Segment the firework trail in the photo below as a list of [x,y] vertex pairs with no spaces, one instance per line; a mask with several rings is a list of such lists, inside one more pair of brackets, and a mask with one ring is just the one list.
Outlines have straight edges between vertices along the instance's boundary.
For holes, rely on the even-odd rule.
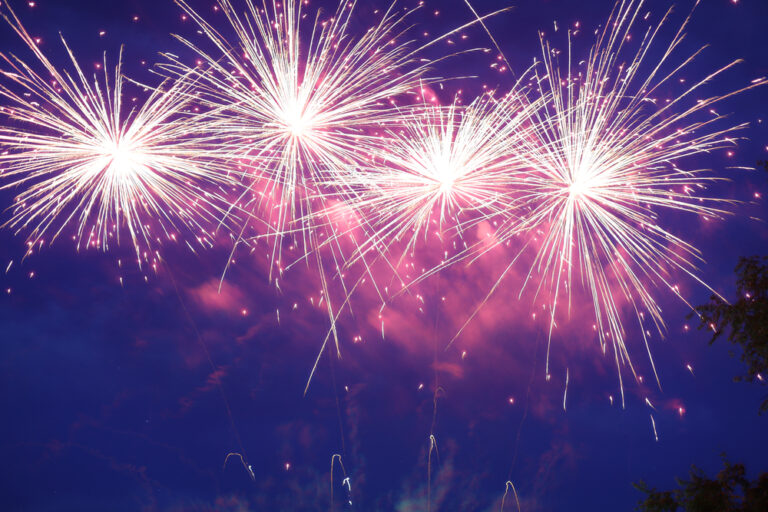
[[0,73],[0,96],[7,101],[2,111],[9,118],[0,129],[0,176],[4,189],[21,189],[15,199],[12,218],[5,224],[18,231],[29,231],[29,246],[58,238],[67,226],[75,225],[77,246],[96,246],[106,250],[113,238],[119,243],[121,230],[126,229],[139,257],[141,249],[162,241],[156,227],[167,238],[176,239],[173,229],[184,226],[200,234],[205,220],[212,221],[220,217],[224,202],[215,190],[232,184],[226,172],[205,154],[206,136],[199,134],[191,117],[185,114],[190,107],[188,84],[166,82],[151,91],[141,107],[128,109],[123,100],[122,54],[111,80],[104,60],[104,77],[88,79],[62,36],[62,41],[75,72],[59,71],[42,52],[7,5],[5,19],[33,53],[42,69],[42,74],[14,55],[0,54],[5,67]]
[[707,169],[683,169],[683,159],[735,144],[733,133],[747,125],[717,127],[721,117],[712,106],[729,97],[767,82],[762,78],[735,92],[696,100],[692,97],[709,81],[739,62],[735,61],[709,74],[666,102],[661,97],[663,87],[681,83],[680,72],[703,51],[703,47],[682,59],[674,57],[684,38],[690,14],[656,60],[653,56],[658,38],[672,11],[668,11],[657,25],[648,25],[635,52],[626,49],[633,28],[637,26],[643,2],[633,0],[618,2],[586,60],[577,63],[571,52],[570,31],[565,69],[559,62],[557,50],[541,37],[544,75],[537,78],[539,94],[546,98],[546,107],[536,111],[535,138],[524,138],[528,171],[515,198],[527,212],[510,220],[497,234],[500,245],[522,234],[536,253],[522,288],[537,280],[536,295],[546,289],[551,304],[550,341],[559,303],[565,298],[569,310],[575,281],[580,283],[591,297],[596,329],[604,351],[610,341],[621,380],[621,365],[626,364],[634,372],[624,341],[625,333],[621,317],[622,307],[633,310],[648,350],[645,316],[649,316],[660,334],[664,333],[664,320],[651,290],[666,287],[681,296],[675,283],[682,275],[698,279],[696,264],[702,257],[696,248],[664,227],[662,212],[687,213],[710,219],[724,214],[727,200],[696,195],[719,178]]

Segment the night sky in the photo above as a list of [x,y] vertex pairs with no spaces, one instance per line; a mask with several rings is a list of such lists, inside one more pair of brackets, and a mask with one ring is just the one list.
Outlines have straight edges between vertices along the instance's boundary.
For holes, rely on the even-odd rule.
[[[371,290],[360,290],[352,311],[341,322],[341,359],[332,350],[324,354],[305,397],[304,387],[328,326],[326,313],[312,305],[320,290],[313,268],[299,264],[285,274],[279,291],[270,284],[264,246],[238,252],[220,293],[217,286],[232,246],[224,234],[213,249],[192,252],[183,244],[164,243],[160,265],[137,267],[131,244],[78,252],[67,236],[24,259],[25,238],[0,230],[0,263],[14,262],[0,280],[0,509],[7,511],[112,511],[377,510],[426,511],[429,473],[431,510],[499,510],[507,479],[515,484],[523,511],[632,510],[641,495],[631,484],[641,479],[667,489],[694,464],[713,474],[721,467],[721,453],[745,464],[751,475],[768,470],[767,417],[757,412],[766,388],[732,381],[744,369],[723,341],[708,347],[708,333],[697,331],[685,304],[666,289],[654,290],[668,324],[666,338],[654,333],[650,341],[662,387],[656,385],[637,326],[628,321],[627,344],[644,382],[634,382],[625,368],[626,409],[621,409],[616,368],[592,334],[589,308],[578,295],[570,321],[558,326],[552,337],[551,379],[545,380],[546,322],[531,319],[531,301],[517,296],[522,269],[517,269],[453,346],[444,348],[499,275],[512,252],[456,266],[417,285],[424,307],[411,295],[402,296],[389,308],[387,335],[382,339],[377,318],[379,306]],[[126,74],[149,85],[159,81],[150,71],[165,51],[194,58],[171,34],[195,37],[195,27],[170,0],[43,0],[11,3],[24,24],[54,61],[66,64],[58,33],[62,33],[88,72],[104,57],[113,66],[123,43]],[[768,174],[736,169],[768,158],[768,86],[725,101],[718,109],[733,124],[750,122],[737,148],[695,158],[688,166],[709,168],[729,179],[713,187],[712,195],[736,200],[725,220],[704,220],[694,215],[670,214],[662,218],[670,230],[694,242],[704,255],[700,276],[725,297],[734,296],[734,268],[741,255],[768,254],[765,192]],[[709,84],[704,94],[721,94],[768,74],[768,2],[707,0],[694,13],[682,53],[710,44],[683,75],[701,76],[739,57],[745,61]],[[481,14],[511,5],[515,8],[488,21],[488,27],[516,71],[523,71],[539,53],[539,29],[563,47],[565,26],[585,28],[574,40],[575,51],[587,52],[594,32],[609,15],[613,2],[475,0],[473,5]],[[435,77],[464,77],[435,92],[446,104],[460,88],[467,99],[487,88],[508,89],[512,75],[492,67],[497,51],[451,58],[435,67]],[[414,16],[413,38],[426,41],[474,19],[462,0],[430,0]],[[463,31],[468,37],[430,49],[429,56],[491,44],[483,31],[477,26]],[[693,280],[680,276],[681,294],[693,305],[706,302],[712,292]],[[7,26],[2,25],[0,50],[33,59]],[[376,2],[361,2],[352,20],[361,31],[369,25]],[[693,2],[677,2],[667,35],[684,20]],[[213,0],[190,0],[193,7],[214,21]],[[671,3],[649,0],[647,10],[658,17]],[[352,491],[348,493],[337,458],[331,478],[333,454],[340,454]],[[0,191],[6,221],[13,191]],[[253,481],[236,455],[225,462],[228,453],[240,453],[253,470]],[[335,3],[312,0],[308,9],[334,8]],[[429,467],[430,432],[438,444]],[[569,376],[566,412],[563,408],[566,369]],[[654,438],[650,414],[654,416],[659,441]],[[677,93],[672,84],[662,94]]]

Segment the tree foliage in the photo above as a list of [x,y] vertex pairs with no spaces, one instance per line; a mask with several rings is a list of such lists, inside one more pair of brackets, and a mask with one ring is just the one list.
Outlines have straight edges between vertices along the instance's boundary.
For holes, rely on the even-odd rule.
[[[726,333],[729,341],[741,348],[741,359],[747,366],[747,372],[735,379],[765,384],[768,374],[768,257],[751,256],[741,258],[735,270],[737,277],[737,299],[730,304],[714,294],[708,303],[694,308],[701,320],[699,329],[711,329],[713,333],[710,344]],[[761,405],[761,412],[768,410],[768,396]]]
[[659,491],[650,487],[644,481],[634,484],[636,488],[647,495],[638,505],[637,510],[643,512],[764,512],[768,510],[768,472],[760,474],[753,482],[746,477],[746,470],[743,464],[732,464],[724,459],[724,468],[711,480],[700,469],[693,465],[689,473],[689,479],[677,479],[679,489],[668,491]]

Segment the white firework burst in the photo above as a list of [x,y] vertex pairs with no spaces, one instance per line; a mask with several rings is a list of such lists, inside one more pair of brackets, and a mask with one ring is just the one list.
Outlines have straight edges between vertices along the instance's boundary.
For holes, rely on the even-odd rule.
[[121,231],[127,231],[136,251],[160,241],[158,230],[168,237],[176,237],[171,228],[185,227],[202,231],[204,221],[215,221],[220,215],[223,203],[216,189],[233,184],[226,172],[206,153],[207,138],[197,131],[195,121],[185,113],[190,107],[189,84],[166,82],[152,91],[140,107],[130,109],[124,103],[124,80],[121,68],[122,54],[111,79],[104,62],[104,77],[87,78],[73,53],[62,38],[74,72],[60,71],[43,53],[9,8],[5,19],[31,50],[45,75],[15,56],[0,54],[6,66],[1,72],[0,95],[5,101],[2,111],[8,118],[0,129],[0,160],[2,188],[20,190],[15,199],[12,218],[5,224],[19,231],[27,231],[31,244],[54,240],[69,226],[73,226],[77,245],[93,245],[107,249],[113,236],[119,243]]

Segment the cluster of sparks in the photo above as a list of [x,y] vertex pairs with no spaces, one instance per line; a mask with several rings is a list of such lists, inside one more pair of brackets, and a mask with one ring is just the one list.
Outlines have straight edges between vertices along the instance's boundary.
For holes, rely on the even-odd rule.
[[[54,239],[69,228],[79,243],[107,248],[111,238],[127,231],[137,252],[176,235],[178,226],[202,233],[227,228],[235,245],[269,239],[272,267],[282,273],[284,243],[301,244],[302,260],[317,262],[333,334],[341,308],[331,304],[328,280],[340,280],[348,303],[355,287],[343,284],[343,272],[361,262],[371,279],[370,258],[385,260],[395,274],[406,255],[428,250],[434,228],[456,250],[416,279],[434,274],[449,265],[469,262],[520,237],[525,248],[509,257],[509,269],[532,251],[523,286],[546,292],[550,314],[550,338],[557,314],[579,283],[590,298],[601,346],[612,346],[617,365],[632,366],[624,342],[623,311],[632,310],[645,340],[647,316],[661,333],[665,324],[653,294],[656,287],[672,288],[681,274],[697,279],[698,249],[663,226],[664,212],[716,217],[726,212],[727,201],[699,195],[717,176],[707,170],[684,168],[690,157],[734,144],[738,126],[723,126],[714,104],[765,82],[762,78],[728,94],[696,99],[705,84],[737,62],[718,68],[665,102],[661,91],[680,86],[679,75],[702,50],[678,59],[688,18],[667,44],[658,44],[670,13],[648,27],[635,46],[630,33],[644,20],[641,0],[620,0],[585,59],[573,58],[569,32],[567,59],[542,37],[542,59],[502,93],[487,93],[464,106],[457,99],[444,106],[421,101],[429,87],[443,82],[431,76],[438,61],[425,58],[407,34],[409,11],[392,4],[366,32],[353,33],[354,0],[340,2],[335,13],[311,15],[301,0],[218,0],[217,10],[225,15],[226,30],[216,26],[182,0],[176,2],[197,25],[200,41],[177,37],[195,61],[167,53],[156,71],[164,79],[139,106],[126,106],[121,66],[97,79],[87,77],[65,43],[73,71],[61,71],[50,62],[7,5],[4,17],[36,57],[34,66],[13,55],[1,54],[0,91],[4,120],[0,129],[0,187],[16,192],[8,227],[27,233],[32,244]],[[499,227],[491,243],[466,237],[470,228],[486,221]],[[339,215],[355,220],[341,224]]]

